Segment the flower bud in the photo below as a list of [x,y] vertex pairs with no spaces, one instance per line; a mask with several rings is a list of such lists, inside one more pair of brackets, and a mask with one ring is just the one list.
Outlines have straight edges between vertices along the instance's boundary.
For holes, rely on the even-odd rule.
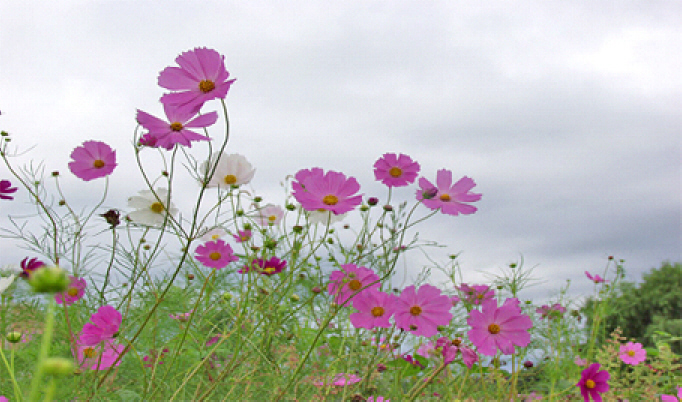
[[59,171],[53,171],[52,174],[53,177],[58,177],[59,175]]
[[388,212],[393,211],[393,207],[390,205],[384,205],[383,209]]
[[237,210],[236,212],[236,216],[240,217],[244,215],[244,211],[242,210]]
[[229,302],[232,298],[233,297],[231,293],[224,293],[222,296],[222,297],[225,302]]
[[361,205],[360,207],[360,211],[363,211],[364,212],[369,210],[369,207],[365,205]]
[[291,204],[287,204],[285,207],[286,209],[290,211],[294,211],[296,207],[294,206],[296,205]]
[[37,270],[32,273],[29,279],[29,283],[35,292],[42,293],[60,293],[66,291],[70,281],[65,271],[56,265],[51,267],[44,267]]
[[21,339],[22,335],[21,332],[17,331],[14,331],[7,333],[6,336],[7,341],[11,343],[18,343]]
[[292,229],[294,233],[301,233],[303,231],[303,227],[299,225],[297,225],[292,228]]
[[293,302],[298,302],[300,300],[300,296],[296,295],[297,294],[293,294],[290,296],[290,300]]
[[374,197],[370,197],[367,201],[367,202],[369,206],[373,206],[377,205],[379,201],[378,198]]
[[42,368],[45,373],[53,375],[68,375],[73,374],[76,367],[75,366],[71,359],[62,358],[58,357],[50,357],[45,360],[42,364]]
[[430,199],[434,198],[437,194],[438,193],[438,189],[434,187],[435,188],[425,189],[422,193],[422,198],[425,199]]
[[258,196],[254,197],[253,201],[257,203],[261,202],[263,200],[262,197]]
[[533,367],[534,365],[532,361],[528,360],[523,363],[523,364],[525,368],[529,368],[528,369]]
[[318,294],[322,292],[322,289],[320,287],[316,286],[314,287],[313,287],[311,291],[315,294]]

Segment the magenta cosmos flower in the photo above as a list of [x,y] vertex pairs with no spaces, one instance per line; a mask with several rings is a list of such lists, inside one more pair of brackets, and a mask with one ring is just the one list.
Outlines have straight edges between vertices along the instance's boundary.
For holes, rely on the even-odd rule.
[[469,339],[478,349],[479,353],[490,356],[494,356],[498,349],[504,354],[514,354],[515,346],[526,347],[530,342],[530,335],[528,331],[533,325],[531,318],[523,314],[519,306],[519,300],[515,298],[510,298],[505,300],[504,304],[498,308],[496,300],[488,300],[482,303],[482,311],[472,310],[467,320],[468,325],[472,327],[468,332]]
[[65,292],[55,294],[55,300],[58,304],[62,304],[71,305],[82,298],[84,296],[87,283],[84,278],[78,278],[70,275],[70,282]]
[[[109,340],[100,344],[88,345],[80,342],[80,338],[76,346],[75,355],[79,364],[79,368],[91,370],[105,370],[111,367],[118,358],[121,353],[123,353],[125,346]],[[116,364],[117,367],[120,363],[120,359]]]
[[352,302],[354,308],[359,311],[350,315],[350,320],[353,326],[357,328],[361,328],[372,329],[377,327],[390,328],[391,326],[389,319],[394,313],[396,296],[384,293],[377,290],[369,290],[371,291],[362,292],[354,297]]
[[624,345],[620,345],[619,354],[620,359],[626,364],[632,365],[636,365],[646,360],[647,353],[645,349],[642,348],[642,343],[637,343],[629,342]]
[[403,154],[386,153],[374,163],[374,172],[376,180],[380,181],[388,187],[397,187],[406,186],[414,182],[418,175],[420,169],[420,165],[408,156]]
[[13,196],[8,195],[8,194],[12,194],[16,192],[18,188],[14,187],[11,187],[11,182],[8,180],[1,180],[0,183],[0,199],[11,200],[13,200]]
[[474,180],[465,176],[452,185],[452,172],[448,170],[442,169],[437,172],[436,186],[423,177],[419,179],[419,184],[422,189],[417,190],[417,199],[422,202],[425,206],[433,210],[440,209],[442,213],[455,216],[462,214],[472,214],[477,211],[476,207],[464,203],[479,201],[483,195],[469,192],[476,185]]
[[79,342],[84,346],[96,345],[103,341],[111,339],[118,332],[122,319],[121,313],[111,306],[106,305],[99,308],[97,312],[90,317],[91,323],[87,323],[85,324],[81,333]]
[[180,67],[167,67],[159,74],[158,81],[159,86],[176,92],[163,95],[160,100],[164,104],[184,106],[197,113],[205,102],[214,99],[224,99],[227,95],[231,85],[236,80],[232,79],[228,80],[229,75],[224,64],[224,57],[214,50],[205,48],[196,48],[180,55],[175,60]]
[[306,211],[330,211],[337,215],[349,212],[362,202],[362,195],[354,195],[359,191],[360,187],[356,179],[351,177],[347,178],[344,174],[334,171],[330,171],[325,174],[323,170],[319,168],[315,168],[308,170],[301,170],[295,175],[295,180],[292,184],[293,188],[293,195]]
[[539,308],[536,309],[536,313],[541,314],[541,319],[549,318],[550,320],[563,317],[564,313],[566,312],[566,308],[555,302],[551,307],[547,305],[543,305]]
[[431,285],[425,284],[416,291],[413,285],[409,286],[403,290],[399,298],[396,299],[395,320],[397,326],[415,335],[427,337],[434,336],[437,332],[437,327],[448,325],[452,317],[450,310],[452,306],[451,300],[447,295],[442,295],[439,289]]
[[602,402],[601,393],[608,392],[609,388],[608,381],[611,375],[605,370],[599,371],[600,367],[600,363],[594,363],[582,371],[581,377],[580,381],[575,385],[579,387],[585,402],[589,402],[590,397],[596,402]]
[[682,401],[682,387],[677,387],[677,396],[673,395],[669,395],[665,394],[661,395],[661,401],[664,402],[677,402]]
[[226,267],[229,263],[240,260],[236,255],[235,257],[233,250],[230,245],[226,243],[221,239],[217,239],[217,240],[204,243],[196,248],[195,258],[205,266],[210,268],[221,269]]
[[237,272],[242,273],[246,273],[252,270],[260,273],[260,274],[269,276],[281,273],[286,267],[286,261],[280,259],[276,257],[272,257],[268,260],[260,259],[254,259],[250,266],[246,265]]
[[364,292],[374,290],[378,290],[380,286],[378,275],[370,269],[363,266],[358,267],[356,264],[345,264],[340,266],[341,270],[333,271],[330,276],[330,282],[328,285],[328,293],[335,296],[335,303],[341,305],[346,303],[358,291]]
[[112,173],[114,169],[117,165],[116,160],[116,152],[103,142],[97,141],[86,141],[81,146],[74,149],[70,156],[73,160],[68,165],[71,172],[80,179],[87,181],[107,176]]
[[483,301],[488,300],[494,298],[495,292],[489,286],[485,285],[474,285],[470,286],[464,283],[456,288],[463,294],[463,299],[467,302],[474,305],[480,305]]
[[140,110],[137,111],[137,122],[149,131],[148,137],[144,137],[146,143],[153,143],[155,147],[160,147],[170,150],[177,144],[190,147],[192,141],[208,141],[209,137],[188,129],[189,128],[205,128],[215,123],[218,117],[217,112],[212,112],[194,117],[196,112],[186,108],[181,108],[164,104],[164,110],[168,120],[165,121]]
[[36,258],[28,259],[30,258],[26,257],[20,262],[20,266],[23,271],[18,275],[23,278],[28,279],[32,273],[38,269],[46,266],[45,262],[40,261]]
[[370,396],[366,401],[367,402],[390,402],[390,400],[389,399],[385,399],[383,396],[379,396],[375,397],[374,396]]
[[593,281],[595,284],[599,283],[603,283],[608,282],[608,281],[598,275],[593,276],[587,271],[585,271],[585,274],[589,280]]

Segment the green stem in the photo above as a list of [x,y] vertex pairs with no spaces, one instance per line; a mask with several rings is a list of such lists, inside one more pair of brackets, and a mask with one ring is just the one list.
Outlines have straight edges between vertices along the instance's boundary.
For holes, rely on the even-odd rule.
[[48,358],[52,339],[54,323],[55,305],[55,301],[51,299],[48,303],[48,308],[45,326],[43,332],[40,354],[35,375],[31,383],[31,388],[29,397],[29,401],[37,401],[39,398],[40,383],[44,374],[43,365],[44,361]]

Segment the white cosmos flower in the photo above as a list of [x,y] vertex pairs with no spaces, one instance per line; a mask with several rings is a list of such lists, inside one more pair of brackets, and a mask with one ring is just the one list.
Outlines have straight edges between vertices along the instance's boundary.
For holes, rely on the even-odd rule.
[[325,225],[331,225],[335,223],[343,220],[347,215],[347,213],[337,215],[330,211],[312,211],[308,213],[308,222],[311,224],[315,224],[319,223]]
[[169,208],[165,205],[168,195],[168,191],[164,188],[157,188],[156,192],[158,199],[151,190],[146,190],[140,191],[138,196],[133,196],[128,199],[128,206],[137,209],[127,215],[135,223],[151,226],[161,226],[165,219],[167,211],[173,216],[177,214],[178,210],[171,202]]
[[272,204],[268,204],[263,207],[257,210],[256,214],[256,218],[260,226],[276,225],[280,223],[284,215],[284,210],[280,207],[276,205]]
[[239,154],[222,154],[215,152],[208,161],[202,163],[200,170],[203,173],[210,172],[210,169],[217,164],[214,174],[206,187],[211,187],[228,188],[233,185],[241,185],[249,183],[254,176],[255,170],[245,157]]
[[6,277],[0,277],[0,294],[4,292],[14,281],[16,277],[16,275],[12,274],[10,276]]
[[201,240],[206,241],[204,242],[213,241],[219,239],[227,235],[227,231],[221,228],[216,227],[206,232],[201,236]]

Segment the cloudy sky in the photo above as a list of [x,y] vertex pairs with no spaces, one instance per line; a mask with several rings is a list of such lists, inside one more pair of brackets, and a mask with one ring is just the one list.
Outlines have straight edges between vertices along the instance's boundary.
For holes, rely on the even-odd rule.
[[[587,294],[592,288],[583,271],[602,272],[609,254],[623,259],[630,280],[664,260],[681,261],[681,209],[682,4],[676,1],[605,2],[585,1],[428,1],[293,1],[281,2],[192,1],[3,1],[0,5],[0,128],[10,132],[18,149],[36,148],[16,161],[45,160],[46,171],[62,170],[65,191],[97,197],[103,182],[84,183],[68,175],[69,151],[89,139],[105,141],[117,150],[119,166],[112,178],[112,193],[106,205],[125,207],[125,200],[143,185],[136,175],[131,144],[137,108],[161,115],[157,76],[179,53],[203,45],[224,53],[228,71],[237,79],[228,96],[232,136],[228,151],[244,154],[258,170],[252,188],[276,202],[281,199],[280,180],[300,169],[317,166],[357,177],[365,195],[385,197],[385,189],[373,180],[372,163],[385,152],[407,153],[421,164],[423,176],[433,180],[441,167],[474,178],[483,197],[476,215],[460,217],[438,216],[418,228],[421,237],[450,245],[435,256],[459,253],[465,281],[476,282],[521,257],[545,283],[532,292],[545,298],[570,278],[574,292]],[[20,193],[15,203],[2,202],[0,224],[7,224],[6,213],[19,213],[29,199]],[[3,265],[18,252],[4,244]],[[403,189],[397,195],[410,200],[415,190]],[[10,178],[3,165],[0,178]],[[418,271],[420,260],[408,261]]]

